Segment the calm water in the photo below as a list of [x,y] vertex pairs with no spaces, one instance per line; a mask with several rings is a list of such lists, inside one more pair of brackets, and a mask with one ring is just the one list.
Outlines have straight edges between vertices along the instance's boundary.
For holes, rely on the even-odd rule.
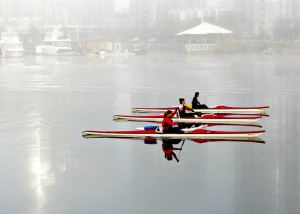
[[[0,59],[0,171],[0,213],[60,214],[73,213],[107,213],[111,214],[128,213],[149,213],[180,214],[184,213],[237,214],[300,214],[300,139],[299,135],[300,79],[300,56],[208,55],[187,56],[178,54],[152,54],[150,55],[101,59],[93,57],[54,57],[28,56],[24,59]],[[177,105],[179,97],[185,97],[189,103],[195,91],[200,91],[200,100],[210,106],[222,104],[239,106],[270,105],[268,112],[271,116],[260,121],[266,131],[261,137],[267,142],[263,144],[235,142],[226,142],[199,144],[189,141],[185,143],[180,154],[180,163],[165,160],[160,142],[155,145],[145,145],[143,141],[115,139],[83,139],[80,132],[87,129],[132,129],[146,124],[130,122],[117,123],[112,120],[113,114],[131,114],[131,107],[152,107]],[[232,130],[243,129],[239,127],[225,127]]]

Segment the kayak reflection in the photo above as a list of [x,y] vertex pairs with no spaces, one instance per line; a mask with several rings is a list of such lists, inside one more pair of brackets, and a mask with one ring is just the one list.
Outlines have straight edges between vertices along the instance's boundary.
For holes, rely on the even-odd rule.
[[[254,143],[265,144],[265,141],[260,138],[256,137],[252,138],[248,138],[232,139],[162,139],[162,149],[164,157],[166,160],[171,161],[175,159],[178,163],[179,161],[181,152],[184,144],[186,140],[201,144],[211,142],[219,143],[224,142],[249,142]],[[152,138],[150,137],[145,139],[144,138],[144,143],[150,145],[158,144],[156,138]],[[175,152],[175,150],[179,151],[177,156]]]
[[[157,140],[162,140],[162,149],[164,153],[164,157],[169,161],[174,159],[179,163],[179,159],[174,151],[179,150],[178,157],[182,149],[182,145],[186,141],[184,140],[193,141],[197,143],[218,142],[230,141],[241,142],[245,142],[264,143],[264,141],[258,137],[266,131],[264,130],[234,130],[230,131],[220,130],[216,130],[208,129],[207,126],[193,127],[189,128],[181,129],[179,133],[166,133],[162,131],[161,127],[157,126],[146,126],[132,130],[107,131],[103,130],[89,130],[81,132],[84,138],[118,138],[129,139],[144,140],[145,144],[157,144]],[[181,147],[177,146],[182,141]]]

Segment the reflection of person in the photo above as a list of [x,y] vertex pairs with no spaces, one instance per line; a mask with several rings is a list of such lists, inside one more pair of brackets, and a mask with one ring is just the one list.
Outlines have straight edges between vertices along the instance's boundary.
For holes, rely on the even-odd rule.
[[164,113],[164,118],[162,122],[162,125],[163,133],[182,133],[181,129],[177,126],[176,125],[172,120],[171,118],[176,114],[176,111],[172,112],[173,111],[169,110]]
[[196,92],[195,95],[192,100],[192,108],[195,109],[208,109],[208,108],[205,104],[201,104],[198,100],[199,94],[199,92]]
[[174,151],[175,150],[182,150],[182,148],[175,148],[174,149],[173,144],[177,144],[180,143],[181,140],[180,139],[178,140],[173,140],[163,141],[162,144],[162,149],[165,155],[165,158],[170,161],[173,160],[174,157],[176,161],[179,162],[179,160],[177,156]]

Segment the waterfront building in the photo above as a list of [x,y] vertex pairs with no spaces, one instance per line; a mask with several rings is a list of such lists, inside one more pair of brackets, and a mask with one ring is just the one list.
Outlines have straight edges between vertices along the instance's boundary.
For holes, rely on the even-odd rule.
[[[177,34],[175,35],[177,36],[184,37],[182,38],[185,43],[185,51],[188,53],[197,52],[210,51],[214,51],[218,49],[221,50],[220,47],[220,43],[224,41],[229,39],[233,33],[232,31],[223,28],[203,21],[198,25],[190,29],[184,31]],[[226,48],[226,52],[230,49]],[[224,48],[224,46],[222,47],[221,48]]]

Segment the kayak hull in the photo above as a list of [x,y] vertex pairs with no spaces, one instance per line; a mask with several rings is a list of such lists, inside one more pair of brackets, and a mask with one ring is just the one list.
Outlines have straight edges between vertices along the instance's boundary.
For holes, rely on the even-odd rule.
[[[218,105],[220,106],[211,107],[207,109],[192,109],[196,112],[206,113],[225,114],[237,114],[254,115],[269,116],[266,112],[266,110],[270,107],[268,106],[262,106],[242,107],[236,107],[232,106]],[[132,112],[135,113],[161,113],[166,111],[167,110],[174,110],[179,107],[175,106],[170,106],[172,107],[156,108],[132,108]]]
[[182,133],[165,133],[159,132],[155,130],[140,130],[118,131],[91,130],[83,131],[82,133],[83,137],[90,138],[96,137],[99,138],[133,138],[144,139],[148,138],[165,139],[209,139],[213,140],[222,139],[248,139],[255,138],[259,136],[266,131],[262,130],[244,131],[219,131],[193,128],[189,130],[186,130]]
[[[249,125],[261,127],[261,125],[257,123],[260,118],[261,120],[261,116],[256,116],[258,117],[250,117],[246,118],[236,117],[222,117],[208,118],[204,117],[194,118],[172,118],[173,122],[181,123],[200,124],[216,124],[237,125]],[[121,115],[114,115],[113,118],[114,121],[125,121],[146,122],[150,122],[161,123],[163,120],[163,116],[141,116]]]

